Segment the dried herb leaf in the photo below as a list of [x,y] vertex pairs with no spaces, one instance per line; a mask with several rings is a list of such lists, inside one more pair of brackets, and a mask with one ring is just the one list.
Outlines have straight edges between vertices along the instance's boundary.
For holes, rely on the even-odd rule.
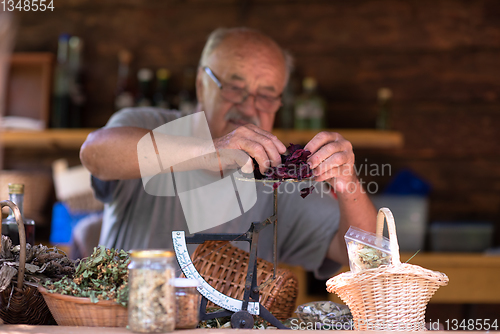
[[128,272],[129,254],[123,250],[119,251],[112,249],[107,249],[103,246],[94,248],[93,254],[87,258],[81,260],[77,267],[73,278],[65,277],[58,281],[45,285],[48,291],[52,293],[56,293],[67,294],[79,297],[89,297],[93,303],[102,300],[112,300],[126,307],[128,302]]

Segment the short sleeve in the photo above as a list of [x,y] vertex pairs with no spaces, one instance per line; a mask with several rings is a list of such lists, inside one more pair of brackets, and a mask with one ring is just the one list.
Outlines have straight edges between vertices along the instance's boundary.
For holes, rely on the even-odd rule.
[[91,175],[91,184],[94,191],[94,196],[99,200],[104,203],[109,203],[112,201],[114,192],[118,184],[119,180],[108,181],[104,181],[97,178]]

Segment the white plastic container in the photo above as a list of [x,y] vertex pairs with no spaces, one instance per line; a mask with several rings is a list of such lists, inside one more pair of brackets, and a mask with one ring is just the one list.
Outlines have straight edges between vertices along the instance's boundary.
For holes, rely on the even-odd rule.
[[377,210],[382,207],[389,207],[393,214],[396,224],[396,229],[399,243],[400,251],[405,252],[413,252],[419,250],[423,250],[426,232],[428,217],[429,206],[427,197],[418,196],[375,195],[370,197]]

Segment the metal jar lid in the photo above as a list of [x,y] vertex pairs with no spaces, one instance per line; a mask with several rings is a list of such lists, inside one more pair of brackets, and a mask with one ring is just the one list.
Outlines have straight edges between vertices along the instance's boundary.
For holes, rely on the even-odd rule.
[[9,185],[8,183],[9,194],[24,194],[24,184],[16,183],[10,183]]
[[173,251],[169,250],[154,249],[152,250],[132,250],[130,254],[130,257],[135,258],[154,258],[169,257],[173,257],[174,255]]

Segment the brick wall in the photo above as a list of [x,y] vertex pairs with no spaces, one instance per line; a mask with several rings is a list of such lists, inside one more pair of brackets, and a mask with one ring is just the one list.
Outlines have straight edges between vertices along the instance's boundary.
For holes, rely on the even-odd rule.
[[[394,172],[402,168],[410,167],[432,184],[430,220],[489,220],[500,223],[500,112],[500,2],[492,0],[460,1],[444,0],[316,1],[250,0],[119,1],[55,0],[55,12],[24,12],[18,16],[20,22],[16,51],[56,51],[58,34],[64,32],[81,36],[85,42],[86,87],[89,99],[84,116],[84,126],[101,127],[113,112],[113,95],[116,83],[117,53],[122,48],[129,48],[134,54],[134,68],[167,66],[173,73],[173,90],[179,88],[184,68],[196,65],[206,36],[217,26],[247,25],[268,33],[295,56],[297,78],[313,74],[318,80],[319,87],[328,102],[328,124],[332,127],[373,127],[377,111],[376,94],[378,87],[389,87],[394,91],[392,127],[405,135],[406,148],[396,151],[356,151],[358,161],[392,163]],[[388,178],[380,178],[382,186]]]

